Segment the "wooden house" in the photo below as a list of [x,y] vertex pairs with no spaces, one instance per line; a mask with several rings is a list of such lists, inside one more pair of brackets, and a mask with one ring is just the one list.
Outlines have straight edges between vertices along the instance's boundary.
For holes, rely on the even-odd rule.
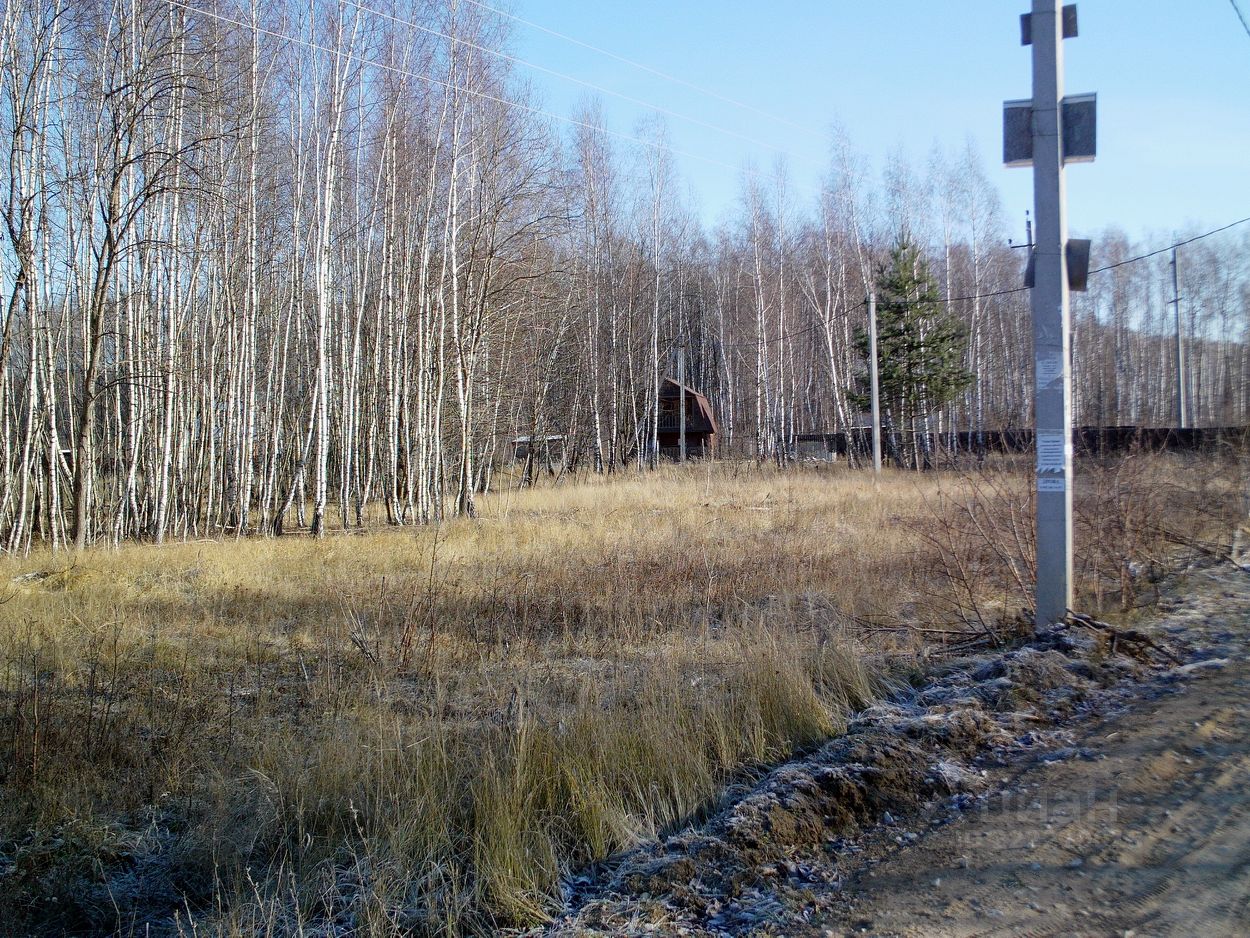
[[681,404],[684,396],[685,404],[685,428],[686,454],[688,458],[710,456],[714,453],[718,426],[710,403],[703,394],[670,378],[666,378],[661,385],[659,395],[658,439],[661,456],[673,459],[680,458]]

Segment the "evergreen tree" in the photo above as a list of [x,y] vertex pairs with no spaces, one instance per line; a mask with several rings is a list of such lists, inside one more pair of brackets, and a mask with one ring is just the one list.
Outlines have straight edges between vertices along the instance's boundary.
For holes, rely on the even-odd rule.
[[[919,423],[968,388],[974,378],[964,365],[967,343],[966,329],[941,299],[938,286],[918,245],[905,234],[897,239],[886,262],[878,268],[875,279],[878,332],[879,384],[884,423],[911,429],[915,466],[920,466]],[[870,404],[867,375],[861,377],[851,399],[865,410]],[[857,350],[867,363],[869,356],[869,337],[866,329],[859,329],[855,338]]]

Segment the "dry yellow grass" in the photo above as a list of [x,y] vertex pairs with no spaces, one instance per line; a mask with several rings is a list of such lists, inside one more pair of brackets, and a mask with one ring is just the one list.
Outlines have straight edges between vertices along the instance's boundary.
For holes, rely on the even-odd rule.
[[[952,531],[961,504],[1027,500],[1027,487],[1009,475],[991,492],[972,478],[888,473],[877,486],[862,474],[721,465],[499,493],[481,500],[481,518],[425,529],[181,544],[0,560],[10,595],[0,609],[0,917],[30,931],[130,932],[147,922],[193,921],[199,934],[288,934],[307,923],[348,922],[362,934],[482,932],[541,919],[555,906],[559,874],[704,810],[733,775],[825,738],[882,686],[857,623],[922,621],[951,583],[936,531]],[[1009,607],[1010,578],[982,551],[985,608]]]

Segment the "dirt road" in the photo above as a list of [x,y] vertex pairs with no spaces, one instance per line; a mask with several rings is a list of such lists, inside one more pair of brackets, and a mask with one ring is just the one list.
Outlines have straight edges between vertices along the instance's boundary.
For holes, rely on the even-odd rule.
[[1191,677],[1154,699],[1140,701],[1119,717],[1080,727],[1072,750],[1045,755],[1030,765],[1003,770],[997,793],[950,823],[917,832],[900,846],[886,830],[865,841],[859,862],[845,869],[838,900],[805,928],[787,932],[806,935],[953,936],[989,935],[1250,936],[1250,605],[1250,574],[1204,574],[1191,599],[1159,623],[1164,634],[1204,635],[1219,657],[1191,668]]
[[1227,566],[1200,570],[1172,585],[1162,605],[1140,628],[1160,644],[1148,665],[1075,629],[1052,628],[1025,647],[953,662],[912,693],[870,707],[855,717],[845,736],[777,768],[702,824],[640,846],[605,871],[572,887],[570,909],[547,929],[548,936],[673,936],[781,938],[851,935],[902,936],[1181,936],[1199,938],[1250,935],[1250,573]]

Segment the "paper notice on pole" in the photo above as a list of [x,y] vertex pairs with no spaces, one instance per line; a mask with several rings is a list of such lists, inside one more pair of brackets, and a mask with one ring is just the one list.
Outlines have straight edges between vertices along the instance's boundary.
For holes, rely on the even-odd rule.
[[1064,478],[1061,474],[1060,476],[1039,477],[1037,481],[1037,492],[1065,492],[1065,482]]
[[1061,381],[1063,370],[1063,358],[1061,353],[1042,352],[1037,355],[1035,363],[1036,375],[1036,385],[1038,389],[1045,389]]
[[1070,450],[1070,444],[1066,434],[1060,431],[1037,431],[1037,468],[1039,472],[1063,472],[1066,462],[1066,457]]

